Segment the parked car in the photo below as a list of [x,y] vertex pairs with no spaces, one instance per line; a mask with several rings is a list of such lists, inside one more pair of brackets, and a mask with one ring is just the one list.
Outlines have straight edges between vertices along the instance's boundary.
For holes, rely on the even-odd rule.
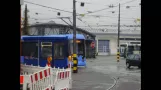
[[128,57],[126,59],[126,67],[129,68],[132,66],[138,66],[138,68],[141,68],[141,54],[132,54],[128,55]]

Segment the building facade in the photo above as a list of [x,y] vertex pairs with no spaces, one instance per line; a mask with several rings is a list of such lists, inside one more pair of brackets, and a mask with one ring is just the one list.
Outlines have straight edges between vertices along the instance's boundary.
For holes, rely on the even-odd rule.
[[[96,31],[92,30],[86,30],[88,31],[95,34],[96,36],[96,53],[99,55],[115,55],[117,54],[118,42],[118,31],[116,30],[94,30]],[[119,42],[122,43],[132,41],[141,41],[141,30],[124,30],[122,29],[120,33],[120,37]]]

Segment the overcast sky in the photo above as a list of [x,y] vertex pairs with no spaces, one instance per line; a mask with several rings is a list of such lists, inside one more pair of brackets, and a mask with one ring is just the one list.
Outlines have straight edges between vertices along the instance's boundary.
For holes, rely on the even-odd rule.
[[[138,25],[141,23],[139,22],[133,22],[137,19],[140,19],[141,13],[140,0],[77,0],[76,5],[76,11],[77,13],[82,14],[99,10],[106,8],[108,8],[108,9],[103,10],[98,12],[87,14],[83,17],[81,16],[77,16],[78,19],[79,18],[83,21],[80,21],[77,19],[77,26],[85,26],[89,25],[95,27],[93,26],[104,25],[116,25],[118,22],[118,13],[119,9],[118,5],[120,2],[121,6],[121,25],[130,25],[130,24],[134,25]],[[50,20],[57,22],[55,23],[66,24],[61,20],[56,17],[71,17],[70,18],[71,22],[73,22],[72,13],[60,11],[43,7],[31,4],[24,2],[24,4],[22,7],[22,11],[24,11],[25,5],[26,3],[29,11],[29,23],[32,24],[38,22],[42,23],[52,21]],[[46,6],[64,10],[72,12],[73,4],[73,0],[25,0],[25,1]],[[84,8],[80,6],[80,2],[85,2]],[[109,6],[110,5],[116,6],[118,7],[109,8]],[[65,20],[70,24],[71,24],[69,20],[67,19],[63,19]],[[57,15],[57,12],[59,12],[62,14],[59,16]],[[128,6],[130,6],[130,8],[125,8]],[[38,15],[34,14],[37,13],[38,13]],[[111,12],[114,11],[114,13]],[[23,13],[22,16],[23,18]],[[38,20],[35,20],[36,19]]]

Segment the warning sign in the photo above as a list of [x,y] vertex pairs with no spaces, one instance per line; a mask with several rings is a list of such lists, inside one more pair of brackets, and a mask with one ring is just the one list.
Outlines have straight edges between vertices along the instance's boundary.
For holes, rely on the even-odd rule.
[[95,43],[93,41],[91,44],[92,49],[93,48],[95,47]]

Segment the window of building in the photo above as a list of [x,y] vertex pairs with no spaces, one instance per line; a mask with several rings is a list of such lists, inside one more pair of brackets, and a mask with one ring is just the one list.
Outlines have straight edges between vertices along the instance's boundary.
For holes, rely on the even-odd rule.
[[137,41],[135,40],[141,41],[141,38],[121,38],[118,40],[128,40]]
[[141,38],[137,38],[135,39],[141,41]]
[[130,42],[130,44],[141,44],[141,42]]
[[125,40],[125,38],[119,38],[119,40]]
[[135,40],[135,38],[125,38],[125,40]]

